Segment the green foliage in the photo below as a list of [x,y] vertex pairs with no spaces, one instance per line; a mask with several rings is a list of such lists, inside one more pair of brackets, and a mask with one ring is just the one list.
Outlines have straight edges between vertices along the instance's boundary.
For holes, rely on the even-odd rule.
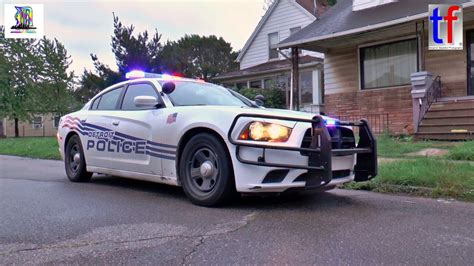
[[70,58],[64,46],[57,39],[51,40],[47,39],[46,37],[40,40],[26,39],[8,39],[4,38],[4,28],[0,26],[0,117],[4,117],[15,120],[15,132],[18,133],[18,121],[25,121],[30,119],[32,114],[41,113],[53,112],[60,115],[70,110],[70,107],[75,105],[71,93],[74,74],[67,71],[70,64]]
[[80,80],[80,87],[73,93],[79,101],[86,102],[103,89],[118,82],[123,81],[126,72],[133,69],[139,69],[147,72],[160,73],[164,72],[177,73],[192,78],[199,78],[207,81],[219,74],[237,68],[236,58],[238,53],[232,51],[230,44],[215,36],[208,36],[188,35],[175,42],[168,42],[163,48],[161,42],[161,35],[157,31],[150,37],[147,31],[134,35],[134,25],[126,26],[121,23],[118,17],[114,15],[114,33],[112,37],[112,51],[115,55],[118,72],[100,62],[96,55],[90,54],[94,64],[94,71],[84,71]]
[[270,108],[285,109],[286,102],[285,101],[285,96],[284,91],[280,90],[282,89],[272,88],[261,89],[259,88],[244,88],[240,89],[235,90],[249,99],[254,100],[256,95],[263,95],[265,98],[265,107]]
[[198,78],[208,81],[220,74],[237,68],[237,64],[235,61],[237,57],[237,53],[232,51],[231,45],[222,38],[218,38],[214,35],[208,36],[190,35],[186,35],[175,42],[169,42],[165,45],[161,54],[161,58],[163,63],[163,68],[166,72],[179,73],[187,77]]
[[459,160],[474,161],[474,141],[470,141],[461,144],[451,149],[448,155],[448,158],[454,160]]
[[420,141],[413,141],[413,137],[407,137],[395,138],[385,134],[377,136],[378,157],[387,157],[391,158],[396,157],[402,157],[406,155],[406,153],[416,152],[426,148],[432,148],[449,149],[453,147],[453,144],[449,142]]
[[345,187],[353,189],[358,189],[373,190],[383,192],[400,192],[414,194],[422,194],[433,197],[451,197],[466,200],[474,200],[474,165],[467,163],[462,163],[429,158],[415,158],[417,159],[403,160],[381,164],[379,167],[379,175],[372,181],[360,183],[352,183]]
[[125,26],[121,23],[118,17],[114,15],[114,33],[112,36],[112,51],[115,56],[119,73],[123,74],[133,69],[140,69],[144,71],[159,73],[160,69],[159,55],[161,50],[161,37],[156,28],[154,34],[149,38],[148,32],[145,31],[134,36],[134,25]]
[[20,156],[43,159],[60,159],[60,155],[58,151],[58,144],[57,140],[53,137],[26,137],[24,138],[12,138],[0,139],[0,154],[9,155]]
[[37,83],[37,93],[35,94],[40,96],[35,98],[41,101],[36,101],[35,104],[39,110],[40,113],[52,112],[52,111],[59,115],[63,115],[77,108],[78,106],[71,93],[74,82],[74,73],[68,70],[72,62],[71,58],[63,44],[56,39],[50,40],[45,37],[39,42],[38,49],[38,53],[41,60],[38,64],[40,68],[38,71],[41,77],[41,78]]

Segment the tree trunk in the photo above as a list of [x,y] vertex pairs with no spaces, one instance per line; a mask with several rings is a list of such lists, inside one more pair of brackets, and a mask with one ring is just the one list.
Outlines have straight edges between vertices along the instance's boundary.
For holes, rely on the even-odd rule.
[[14,119],[15,133],[15,137],[19,137],[19,122],[18,118],[16,118]]

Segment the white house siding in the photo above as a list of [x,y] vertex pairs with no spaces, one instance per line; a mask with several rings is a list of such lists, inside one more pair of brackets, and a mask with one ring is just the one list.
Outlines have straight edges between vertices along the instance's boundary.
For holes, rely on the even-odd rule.
[[[256,36],[246,52],[240,61],[240,69],[248,68],[268,61],[269,57],[268,52],[268,33],[278,32],[280,41],[290,36],[290,29],[299,26],[302,28],[314,21],[316,17],[314,17],[301,8],[298,7],[294,0],[280,0],[275,8]],[[322,57],[322,54],[308,51],[303,51],[303,55],[310,55]],[[280,54],[280,59],[284,59],[283,58]]]
[[380,5],[396,2],[399,0],[353,0],[353,11],[356,11],[374,7]]

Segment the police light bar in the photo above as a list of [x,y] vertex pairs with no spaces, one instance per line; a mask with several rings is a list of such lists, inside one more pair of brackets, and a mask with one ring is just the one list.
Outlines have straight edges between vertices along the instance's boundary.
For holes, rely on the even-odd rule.
[[335,119],[330,118],[326,118],[324,119],[326,126],[331,127],[336,126],[337,122]]
[[146,78],[162,78],[163,76],[164,75],[158,74],[145,72],[140,70],[133,70],[131,71],[126,73],[125,78],[126,76],[126,79]]

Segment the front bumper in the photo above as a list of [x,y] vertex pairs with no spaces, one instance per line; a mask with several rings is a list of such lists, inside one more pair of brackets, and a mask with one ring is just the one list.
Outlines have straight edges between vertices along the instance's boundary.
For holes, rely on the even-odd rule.
[[[335,126],[345,127],[346,126],[359,127],[359,139],[355,148],[334,149],[332,146],[332,140],[330,134],[323,117],[318,115],[310,119],[292,118],[268,115],[240,114],[234,120],[229,130],[228,135],[229,142],[235,145],[235,156],[240,163],[250,165],[268,167],[275,169],[287,169],[302,170],[307,173],[304,183],[297,182],[285,187],[289,188],[294,187],[304,187],[308,189],[318,188],[328,185],[335,185],[354,180],[358,182],[369,180],[377,175],[377,156],[376,141],[368,123],[365,119],[355,122],[337,121]],[[261,143],[250,141],[241,141],[233,139],[235,126],[240,118],[251,118],[281,120],[295,122],[307,123],[311,124],[311,142],[308,148],[296,146],[290,146],[272,145],[268,143]],[[307,165],[273,162],[267,158],[267,150],[279,150],[284,153],[293,152],[297,153],[305,152],[308,156],[308,161]],[[355,164],[351,173],[347,177],[333,179],[333,161],[338,158],[352,158],[356,156]],[[241,154],[241,147],[256,148],[261,149],[261,153],[256,160],[246,159]],[[255,188],[260,191],[276,189],[284,184],[255,184]]]

